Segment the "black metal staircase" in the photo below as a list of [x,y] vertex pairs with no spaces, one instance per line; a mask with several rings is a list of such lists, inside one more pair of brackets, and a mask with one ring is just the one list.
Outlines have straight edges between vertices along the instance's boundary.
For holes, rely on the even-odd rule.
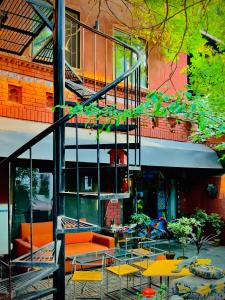
[[[64,234],[68,232],[98,231],[102,224],[103,217],[102,202],[121,199],[130,198],[130,189],[129,184],[130,170],[136,171],[140,170],[140,119],[130,120],[126,117],[121,124],[114,123],[110,124],[111,134],[114,138],[114,142],[101,143],[101,130],[106,129],[104,122],[107,122],[107,117],[98,118],[86,123],[80,120],[80,115],[64,114],[61,107],[60,113],[55,115],[55,122],[42,132],[18,149],[7,158],[0,162],[0,168],[5,168],[9,174],[9,193],[8,197],[9,217],[8,222],[9,244],[9,269],[8,278],[0,281],[0,293],[5,293],[7,299],[38,299],[53,293],[55,299],[65,299],[64,288],[60,294],[56,286],[63,286],[62,278],[65,255],[64,251]],[[130,46],[114,38],[87,26],[71,16],[67,15],[71,22],[75,23],[79,31],[82,40],[81,69],[78,73],[65,61],[61,61],[62,70],[60,76],[65,76],[65,87],[75,94],[84,107],[95,102],[99,109],[112,105],[116,110],[121,111],[132,107],[136,108],[140,103],[140,60],[139,53]],[[11,177],[13,162],[19,158],[21,154],[28,152],[29,156],[30,180],[30,238],[32,242],[32,222],[33,218],[32,207],[32,189],[33,147],[46,137],[52,135],[54,147],[53,155],[54,167],[54,197],[53,206],[54,242],[36,250],[31,246],[30,253],[18,258],[11,257],[11,219],[10,206],[12,202],[11,195]],[[18,38],[27,33],[26,45],[22,45],[12,37],[19,46],[13,49],[13,40],[11,44],[10,52],[21,55],[33,38],[46,26],[52,30],[52,21],[53,9],[51,3],[41,0],[20,0],[21,14],[18,6],[14,5],[15,1],[11,0],[3,0],[0,4],[0,10],[5,12],[8,17],[1,26],[0,30],[19,33]],[[80,152],[84,149],[91,150],[96,158],[95,168],[98,180],[98,186],[96,191],[84,192],[80,190],[79,181],[81,166],[79,160]],[[102,179],[101,150],[114,150],[116,159],[114,165],[108,165],[114,181],[110,191],[103,191],[101,185]],[[79,201],[81,199],[97,199],[98,205],[98,221],[95,225],[79,219]],[[54,70],[59,70],[58,57],[54,57],[56,41],[51,37],[38,52],[33,61],[40,63],[54,64]],[[85,51],[85,36],[87,32],[92,37],[93,49],[93,60],[92,89],[86,86]],[[65,188],[67,151],[73,149],[75,165],[73,169],[76,179],[75,189],[71,191]],[[54,286],[43,291],[31,292],[26,298],[22,298],[21,294],[25,288],[44,278],[54,273]],[[109,70],[108,60],[110,59],[115,72],[117,60],[117,47],[124,52],[124,65],[122,74],[113,80],[108,74]],[[76,200],[77,219],[70,218],[64,214],[65,199],[68,195]],[[97,138],[92,144],[81,144],[80,139],[80,131],[88,128],[95,129]],[[127,177],[128,185],[127,191],[122,191],[118,189],[119,169],[124,169]],[[67,127],[74,128],[75,137],[74,144],[67,144],[65,140],[65,132]],[[97,59],[101,59],[104,66],[103,84],[99,85],[99,80],[97,76]],[[29,14],[29,18],[36,21],[33,32],[28,25],[24,29],[22,20],[26,21],[26,12],[22,9],[25,5]],[[125,165],[118,165],[117,160],[119,148],[126,151],[127,161]],[[97,46],[98,38],[103,39],[105,47],[103,60],[99,55]],[[13,269],[25,267],[35,268],[35,270],[14,276]],[[128,53],[135,58],[135,62],[128,70],[125,63],[125,57]],[[9,42],[0,39],[0,50],[8,51]],[[64,87],[56,84],[54,93],[62,96]],[[16,28],[12,21],[16,14],[20,16]],[[114,58],[109,56],[110,50],[115,49]],[[74,107],[77,102],[66,102]],[[117,96],[120,90],[120,97]]]

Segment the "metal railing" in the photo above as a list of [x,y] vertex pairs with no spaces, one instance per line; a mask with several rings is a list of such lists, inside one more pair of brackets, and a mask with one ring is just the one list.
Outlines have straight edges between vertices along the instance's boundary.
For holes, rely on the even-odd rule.
[[[85,58],[87,54],[87,49],[85,49],[85,37],[87,33],[92,35],[93,49],[92,55],[93,59],[93,76],[92,81],[95,94],[80,104],[85,107],[94,102],[101,106],[103,101],[103,106],[110,105],[114,105],[115,109],[123,110],[132,107],[137,107],[140,103],[140,66],[141,64],[140,55],[137,50],[123,42],[86,25],[69,15],[66,16],[78,26],[82,42],[81,64],[83,69],[81,69],[84,85],[86,81]],[[8,241],[9,263],[9,291],[12,287],[11,282],[11,229],[12,225],[11,222],[12,218],[10,210],[10,206],[13,201],[11,197],[12,185],[12,163],[23,154],[28,151],[30,174],[29,172],[30,182],[29,200],[30,202],[30,235],[31,247],[30,252],[31,262],[33,261],[32,252],[33,254],[32,231],[33,216],[32,207],[33,196],[32,187],[33,177],[32,173],[33,167],[33,147],[49,135],[53,134],[53,141],[57,129],[66,124],[69,120],[74,119],[75,121],[76,144],[75,151],[77,179],[76,186],[78,204],[79,202],[79,129],[78,131],[79,116],[68,113],[33,138],[0,162],[0,169],[5,169],[8,177]],[[100,54],[105,52],[104,73],[104,86],[97,92],[99,81],[97,77],[98,61],[102,62]],[[98,138],[96,142],[97,155],[98,193],[99,218],[101,218],[100,205],[100,195],[101,191],[100,182],[100,139]],[[112,81],[108,82],[108,74],[117,73],[116,68],[116,64],[118,61],[116,57],[119,48],[120,55],[123,50],[123,57],[121,58],[124,63],[122,73]],[[124,122],[127,127],[125,134],[126,139],[127,161],[127,175],[129,183],[129,143],[130,145],[129,126],[132,122],[126,118]],[[135,118],[134,122],[136,126],[134,136],[134,145],[140,144],[140,120]],[[126,56],[128,52],[135,57],[135,62],[128,70],[126,64]],[[114,135],[116,158],[119,147],[117,126],[115,126]],[[118,174],[117,163],[115,163],[115,193],[118,193]],[[139,156],[137,156],[138,145],[135,150],[134,160],[134,164],[140,164],[140,148],[139,151]],[[98,46],[98,39],[104,39],[105,48],[103,52]],[[65,151],[65,146],[64,149],[54,149],[54,151]],[[108,66],[108,57],[110,57],[111,64]],[[99,136],[99,129],[97,126],[97,135]],[[97,125],[101,122],[97,120]],[[119,91],[121,96],[118,97]],[[77,209],[79,214],[79,206]],[[111,71],[109,68],[111,65]]]

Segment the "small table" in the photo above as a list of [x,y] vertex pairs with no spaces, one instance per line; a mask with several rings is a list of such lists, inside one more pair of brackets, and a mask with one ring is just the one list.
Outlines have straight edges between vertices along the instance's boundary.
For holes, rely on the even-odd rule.
[[[173,272],[182,261],[183,260],[158,260],[160,261],[155,261],[150,264],[149,268],[143,272],[143,276],[148,277],[150,278],[150,285],[151,287],[151,277],[155,276],[159,276],[160,278],[160,285],[162,282],[162,277],[167,277],[167,284],[169,288],[169,281],[170,277],[181,277],[191,275],[191,273],[187,267],[181,268],[183,269],[179,272]],[[211,259],[198,259],[197,262],[199,264],[209,264],[211,263]]]
[[[75,256],[76,257],[76,261],[81,267],[81,269],[86,265],[95,267],[99,265],[97,264],[100,263],[105,255],[106,251],[104,250],[101,251],[91,252]],[[74,260],[74,257],[73,258]]]

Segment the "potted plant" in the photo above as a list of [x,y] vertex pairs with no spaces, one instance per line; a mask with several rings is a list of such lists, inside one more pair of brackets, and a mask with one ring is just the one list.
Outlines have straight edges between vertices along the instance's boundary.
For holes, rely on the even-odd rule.
[[141,225],[146,224],[150,222],[150,217],[143,213],[134,213],[132,216],[131,214],[130,221],[133,225],[134,224]]
[[191,216],[196,219],[200,224],[203,229],[205,229],[206,225],[207,226],[209,222],[209,216],[205,211],[201,209],[197,209],[194,215]]
[[203,231],[201,227],[197,227],[196,232],[192,232],[190,235],[189,240],[195,245],[197,252],[197,256],[198,256],[202,247],[206,245],[211,244],[213,243],[216,236],[212,234],[205,236],[203,235]]
[[215,246],[219,246],[220,244],[220,236],[223,225],[224,227],[224,222],[219,215],[220,214],[215,213],[211,213],[209,216],[209,222],[211,225],[216,235],[214,239],[214,244]]
[[224,226],[224,222],[219,215],[220,214],[215,213],[211,213],[209,216],[209,223],[210,223],[212,227],[215,232],[215,233],[218,237],[221,233],[222,227]]
[[145,214],[141,213],[134,213],[130,218],[130,223],[137,226],[135,226],[136,230],[136,234],[139,235],[146,235],[147,233],[146,225],[150,223],[150,217]]
[[179,219],[178,219],[174,222],[169,222],[168,225],[168,229],[172,232],[174,236],[181,244],[181,245],[183,252],[183,256],[179,258],[186,258],[184,254],[185,249],[190,241],[189,237],[193,231],[194,228],[200,227],[200,223],[193,218],[189,218],[183,217]]
[[[219,215],[220,214],[214,213],[208,214],[203,210],[200,209],[196,211],[196,212],[192,217],[196,219],[200,224],[204,234],[206,231],[206,233],[215,234],[214,236],[215,238],[214,239],[215,245],[219,245],[220,243],[220,239],[219,237],[221,233],[222,227],[224,226],[224,222]],[[209,230],[210,227],[210,232]]]

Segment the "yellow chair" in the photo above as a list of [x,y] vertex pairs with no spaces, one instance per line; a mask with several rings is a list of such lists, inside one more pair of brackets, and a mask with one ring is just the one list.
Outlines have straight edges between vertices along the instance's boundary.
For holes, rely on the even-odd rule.
[[124,263],[125,264],[121,264],[112,266],[106,268],[106,278],[107,292],[108,294],[108,273],[110,273],[118,277],[120,282],[119,290],[120,292],[120,299],[122,299],[122,278],[125,276],[127,276],[127,289],[128,287],[128,276],[133,275],[141,271],[137,268],[131,265]]
[[[74,299],[103,299],[103,294],[102,287],[104,279],[105,258],[103,255],[101,258],[101,263],[99,263],[99,268],[94,270],[88,270],[93,266],[93,262],[89,261],[82,265],[80,270],[76,270],[77,261],[77,257],[76,256],[73,260],[74,269],[73,274],[70,281],[74,283]],[[86,297],[83,295],[79,297],[76,297],[76,283],[79,282],[83,285],[81,289],[81,294],[85,293],[84,292],[84,289],[88,283],[95,282],[97,282],[99,286],[100,291],[99,292],[99,297],[90,297],[89,295]],[[96,260],[94,263],[95,267],[96,265]]]

